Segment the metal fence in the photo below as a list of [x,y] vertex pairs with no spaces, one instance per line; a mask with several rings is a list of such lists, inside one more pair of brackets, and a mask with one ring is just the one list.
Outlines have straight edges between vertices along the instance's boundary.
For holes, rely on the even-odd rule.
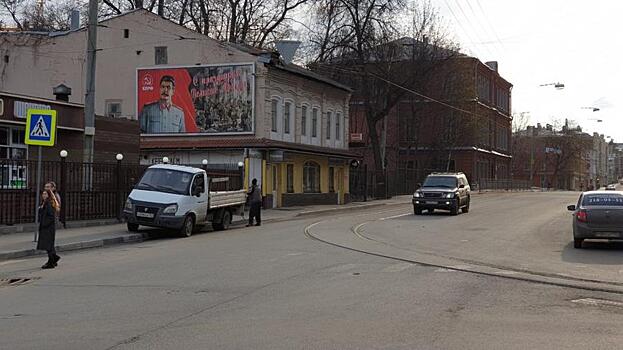
[[431,172],[426,170],[419,171],[415,169],[399,169],[391,171],[371,171],[364,168],[350,170],[350,196],[352,201],[365,201],[369,199],[377,199],[388,198],[399,195],[413,194],[417,188],[417,184],[423,181],[425,175]]
[[[134,164],[114,163],[82,163],[61,161],[42,161],[41,174],[41,186],[48,181],[54,181],[61,197],[61,209],[60,218],[61,222],[80,220],[120,218],[125,200],[134,186],[139,181],[147,166]],[[37,161],[0,160],[0,225],[8,225],[35,222],[36,193],[43,189],[36,186],[36,177]],[[211,184],[211,191],[233,190],[242,188],[243,180],[241,169],[234,164],[202,166],[194,165],[207,171],[209,177],[218,180]]]
[[511,191],[515,190],[518,191],[525,190],[529,190],[530,186],[529,181],[525,180],[501,179],[481,179],[479,182],[472,185],[473,190],[481,190],[479,191],[488,190],[502,190]]

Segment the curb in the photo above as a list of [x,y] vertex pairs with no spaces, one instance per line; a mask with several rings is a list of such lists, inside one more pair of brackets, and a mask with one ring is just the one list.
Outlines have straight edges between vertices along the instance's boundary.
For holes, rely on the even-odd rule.
[[[80,242],[69,243],[55,246],[58,252],[88,249],[120,244],[138,243],[150,238],[149,233],[139,234],[129,234],[118,237],[106,238]],[[45,255],[47,252],[34,249],[26,249],[24,250],[19,250],[0,253],[0,260],[9,260],[38,255]]]
[[[101,219],[99,220],[70,221],[66,223],[66,229],[88,227],[121,224],[117,219]],[[38,227],[33,223],[29,223],[27,224],[20,224],[9,226],[0,226],[0,235],[4,235],[9,234],[30,232],[34,233]],[[57,230],[61,230],[65,228],[63,228],[62,224],[57,224]]]

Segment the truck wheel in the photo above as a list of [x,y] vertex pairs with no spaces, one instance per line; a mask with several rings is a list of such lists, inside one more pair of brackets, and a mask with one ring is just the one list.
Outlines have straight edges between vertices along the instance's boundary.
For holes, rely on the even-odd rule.
[[227,230],[229,227],[231,223],[232,217],[231,219],[231,214],[229,210],[225,210],[221,222],[222,230]]
[[188,215],[184,221],[179,233],[181,237],[190,237],[192,234],[194,230],[194,220],[192,216]]
[[138,232],[139,228],[139,224],[129,223],[127,223],[127,230],[130,232]]

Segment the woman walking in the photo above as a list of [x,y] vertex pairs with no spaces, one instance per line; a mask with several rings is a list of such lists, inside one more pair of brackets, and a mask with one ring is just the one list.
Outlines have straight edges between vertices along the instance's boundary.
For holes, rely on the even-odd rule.
[[42,194],[42,201],[38,209],[39,221],[39,237],[37,247],[38,250],[43,250],[47,251],[48,257],[48,261],[41,267],[44,269],[50,269],[56,267],[60,257],[56,254],[55,247],[56,215],[60,207],[54,195],[51,190],[45,190]]

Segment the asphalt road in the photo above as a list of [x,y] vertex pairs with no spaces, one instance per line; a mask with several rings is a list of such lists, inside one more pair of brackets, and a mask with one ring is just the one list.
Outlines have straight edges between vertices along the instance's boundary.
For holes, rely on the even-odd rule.
[[[131,245],[65,254],[57,269],[42,272],[40,258],[0,262],[0,278],[32,278],[20,286],[0,286],[0,349],[561,349],[618,349],[623,340],[623,295],[543,284],[406,262],[341,248],[311,238],[317,235],[355,245],[369,242],[367,235],[379,240],[371,243],[385,246],[389,252],[420,249],[433,253],[502,265],[523,262],[528,269],[545,263],[552,272],[573,262],[563,252],[571,237],[562,225],[569,219],[561,208],[576,194],[541,193],[479,196],[470,213],[453,217],[442,215],[416,217],[409,215],[409,204],[379,211],[373,210],[264,225],[221,232],[208,232],[185,239],[163,239]],[[611,278],[619,248],[607,243],[577,252],[576,258],[598,273],[601,266]],[[588,256],[602,263],[589,264]]]

